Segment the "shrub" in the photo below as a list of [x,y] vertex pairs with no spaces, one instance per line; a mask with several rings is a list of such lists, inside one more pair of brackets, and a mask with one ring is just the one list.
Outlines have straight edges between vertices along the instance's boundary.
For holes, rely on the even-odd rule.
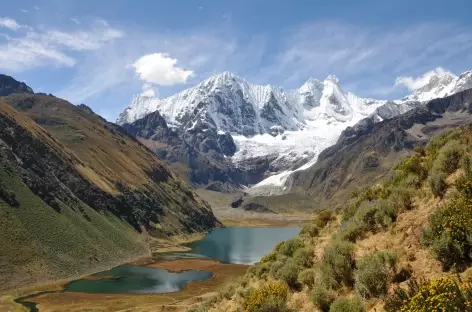
[[457,140],[452,140],[454,141],[450,141],[440,149],[436,158],[433,164],[433,168],[444,172],[447,174],[451,174],[458,168],[463,152],[462,148],[460,144]]
[[353,279],[353,270],[355,266],[354,253],[354,246],[352,243],[344,241],[333,241],[332,245],[325,248],[322,258],[320,267],[323,281],[325,284],[336,288],[344,284],[348,286],[352,285]]
[[301,236],[310,237],[317,237],[320,231],[320,227],[317,225],[313,223],[308,223],[304,224],[300,233]]
[[465,197],[465,198],[472,199],[472,177],[467,175],[465,176],[461,176],[456,182],[456,188],[461,194],[461,195]]
[[339,299],[333,302],[329,310],[331,312],[362,312],[366,311],[362,303],[359,298],[356,297],[352,299]]
[[237,284],[233,282],[231,282],[229,283],[224,285],[221,290],[218,291],[218,299],[231,299],[232,297],[235,293],[237,286]]
[[402,180],[411,174],[416,175],[421,181],[427,178],[428,172],[422,153],[418,153],[405,159],[398,164],[395,169],[397,174],[397,180]]
[[269,263],[260,263],[254,266],[256,266],[255,276],[259,278],[265,278],[269,272],[271,267],[271,264]]
[[322,227],[326,226],[330,221],[334,220],[334,217],[332,212],[327,210],[321,210],[317,215],[315,219],[315,222]]
[[300,269],[298,265],[294,259],[288,259],[284,266],[279,269],[277,275],[278,278],[286,283],[290,288],[295,289],[298,287],[298,274],[299,276]]
[[[287,296],[288,290],[287,285],[280,281],[269,281],[253,291],[243,303],[244,311],[250,312],[267,311],[271,311],[263,309],[268,306],[273,307],[274,303],[276,304],[285,303]],[[271,310],[274,311],[280,311],[278,310]]]
[[308,268],[301,271],[298,276],[298,280],[300,284],[308,286],[309,289],[313,288],[316,282],[317,278],[318,275],[316,270],[312,268]]
[[436,257],[443,265],[444,269],[447,270],[454,266],[460,270],[464,269],[467,265],[471,263],[472,243],[472,199],[469,199],[461,194],[453,199],[439,210],[431,215],[429,221],[429,227],[423,232],[423,241],[426,245],[431,247]]
[[298,239],[297,237],[288,240],[283,243],[284,244],[280,246],[279,251],[280,253],[289,257],[293,256],[294,252],[298,249],[302,247],[304,245],[303,244],[299,237]]
[[361,258],[357,264],[357,269],[355,273],[355,288],[357,293],[363,298],[368,299],[374,297],[379,297],[386,294],[389,281],[393,275],[396,261],[396,255],[388,252],[375,252]]
[[375,215],[375,221],[378,227],[382,228],[383,229],[387,229],[392,223],[396,221],[398,213],[394,203],[390,200],[380,200],[377,204],[378,209]]
[[393,188],[390,198],[398,211],[410,210],[414,208],[413,199],[413,192],[405,187],[398,187],[394,189]]
[[447,189],[446,177],[447,177],[445,173],[441,171],[436,170],[431,173],[431,175],[428,180],[429,185],[433,194],[441,198],[443,197]]
[[345,240],[351,242],[355,242],[357,239],[362,237],[365,233],[365,231],[363,225],[357,220],[353,218],[342,223],[341,226],[338,236],[340,240]]
[[467,177],[472,175],[472,160],[470,156],[471,155],[463,155],[460,161],[459,166],[459,167],[463,169]]
[[308,268],[312,266],[313,262],[313,252],[310,250],[306,248],[301,248],[297,250],[296,250],[294,254],[293,253],[293,258],[297,264],[299,266],[303,268]]
[[292,310],[288,308],[286,301],[284,299],[269,297],[261,304],[261,306],[256,307],[252,310],[248,310],[248,311],[259,312],[292,312]]
[[274,262],[277,258],[277,252],[274,252],[274,251],[262,257],[260,261],[258,262],[263,263],[267,263]]
[[321,285],[317,285],[313,290],[311,293],[311,300],[313,304],[321,310],[321,311],[326,312],[330,310],[330,307],[335,298],[334,294],[325,287]]
[[431,282],[414,283],[408,292],[400,290],[397,290],[395,299],[390,299],[385,306],[386,311],[417,312],[442,311],[472,311],[472,293],[470,285],[467,283],[461,284],[450,278],[440,278]]
[[270,269],[270,274],[272,277],[276,278],[278,277],[278,273],[280,269],[284,266],[284,263],[280,261],[276,261],[272,263]]

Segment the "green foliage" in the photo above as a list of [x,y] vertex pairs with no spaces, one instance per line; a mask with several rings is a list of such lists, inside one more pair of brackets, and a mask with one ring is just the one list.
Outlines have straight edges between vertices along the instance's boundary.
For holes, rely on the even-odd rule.
[[355,274],[355,288],[357,293],[363,298],[367,299],[382,296],[386,294],[389,281],[393,275],[396,261],[396,255],[392,253],[378,251],[365,256],[357,262],[357,268]]
[[299,273],[298,278],[299,283],[303,285],[308,286],[309,289],[313,288],[316,282],[318,275],[318,273],[316,269],[310,268],[308,268],[303,270]]
[[434,195],[439,197],[442,198],[447,190],[448,184],[447,186],[446,179],[447,177],[445,173],[441,171],[437,170],[436,170],[431,173],[431,175],[428,180],[429,185],[431,190]]
[[297,264],[299,266],[303,268],[308,268],[312,266],[313,262],[313,252],[310,250],[306,248],[301,248],[297,250],[296,250],[294,254],[293,253],[293,258]]
[[460,161],[463,154],[463,150],[461,146],[459,141],[455,140],[447,143],[442,147],[441,147],[435,160],[433,164],[433,170],[438,170],[443,172],[447,174],[447,175],[453,173],[459,166]]
[[270,269],[270,275],[275,278],[276,278],[280,275],[278,275],[279,271],[284,265],[284,263],[280,261],[276,261],[272,263]]
[[335,294],[322,285],[316,285],[314,289],[312,290],[311,295],[311,300],[315,306],[319,308],[321,311],[326,312],[330,311],[330,307],[333,302],[335,298]]
[[300,231],[300,236],[311,237],[317,237],[320,231],[321,230],[319,226],[314,223],[305,223],[302,228],[301,233]]
[[333,302],[331,306],[329,311],[332,312],[364,312],[365,310],[364,306],[359,298],[356,297],[352,299],[339,299]]
[[423,158],[424,153],[418,153],[405,159],[398,164],[395,169],[397,174],[397,180],[403,179],[411,175],[417,176],[420,181],[425,180],[428,174],[428,171],[424,157]]
[[280,247],[278,251],[280,253],[289,257],[293,256],[293,255],[295,251],[303,246],[303,243],[300,238],[296,237],[294,238],[292,238],[284,242]]
[[295,289],[298,287],[298,276],[300,271],[300,267],[299,266],[295,260],[291,258],[289,258],[284,265],[284,266],[279,269],[277,273],[277,278],[285,282],[290,288]]
[[322,228],[326,226],[330,221],[334,220],[334,217],[332,212],[328,210],[321,210],[317,215],[314,221],[315,221],[316,224]]
[[[399,199],[382,199],[372,202],[365,202],[359,206],[353,216],[348,220],[343,222],[338,236],[343,240],[347,240],[354,243],[356,240],[364,237],[369,232],[375,233],[381,230],[389,227],[392,223],[396,221],[398,210],[397,206],[405,207],[405,199],[399,195],[398,196]],[[407,192],[401,192],[397,190],[391,194],[392,198],[395,194],[407,194]],[[394,204],[394,200],[398,202]]]
[[353,271],[355,266],[354,253],[354,246],[352,243],[344,241],[333,241],[332,246],[325,247],[320,266],[321,272],[323,282],[333,288],[337,288],[343,285],[350,286],[353,284]]
[[256,265],[254,266],[256,267],[255,276],[259,278],[265,278],[269,272],[271,267],[271,263],[265,262],[267,263],[259,263]]
[[394,204],[397,211],[401,211],[410,210],[414,208],[413,201],[413,193],[410,188],[409,190],[407,187],[403,187],[399,186],[399,187],[394,188],[391,193],[390,199]]
[[467,197],[462,193],[441,208],[441,209],[430,216],[429,223],[429,227],[424,231],[423,238],[423,242],[432,249],[436,257],[443,265],[446,270],[454,266],[458,269],[464,269],[467,265],[471,263],[472,243],[472,199]]

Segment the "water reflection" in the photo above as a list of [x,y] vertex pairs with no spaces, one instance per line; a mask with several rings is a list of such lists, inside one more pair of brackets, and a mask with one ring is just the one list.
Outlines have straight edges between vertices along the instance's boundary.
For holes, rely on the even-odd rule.
[[224,263],[243,264],[253,264],[257,262],[266,254],[271,252],[277,243],[281,241],[298,235],[300,228],[296,227],[288,228],[255,228],[230,227],[226,228],[220,228],[213,231],[206,236],[203,240],[194,242],[186,245],[192,249],[191,254],[181,255],[189,257],[202,256],[218,260]]
[[91,276],[92,279],[82,279],[71,282],[66,286],[65,290],[73,292],[100,293],[116,294],[131,293],[164,293],[176,291],[183,289],[185,285],[191,282],[202,281],[211,278],[213,274],[209,272],[199,271],[187,271],[175,273],[160,269],[130,265],[122,265],[111,270],[98,273]]

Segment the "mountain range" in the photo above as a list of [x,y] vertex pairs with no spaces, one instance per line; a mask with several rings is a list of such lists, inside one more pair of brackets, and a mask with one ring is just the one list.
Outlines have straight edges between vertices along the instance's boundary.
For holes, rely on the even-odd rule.
[[[391,101],[362,98],[344,90],[335,76],[329,76],[323,81],[310,78],[298,89],[290,91],[270,85],[255,85],[227,71],[211,77],[196,86],[164,99],[137,95],[132,103],[120,115],[117,121],[162,157],[172,164],[184,165],[184,173],[191,183],[207,185],[218,190],[225,190],[232,187],[251,186],[254,192],[260,194],[285,191],[287,179],[293,172],[309,168],[315,163],[318,156],[324,149],[336,143],[343,130],[367,117],[374,117],[375,123],[390,118],[419,106],[422,102],[449,95],[472,87],[472,72],[466,72],[457,77],[447,73],[432,76],[427,84],[401,99]],[[169,135],[162,135],[163,131],[172,134],[173,142],[168,141]],[[158,123],[151,123],[157,119]]]

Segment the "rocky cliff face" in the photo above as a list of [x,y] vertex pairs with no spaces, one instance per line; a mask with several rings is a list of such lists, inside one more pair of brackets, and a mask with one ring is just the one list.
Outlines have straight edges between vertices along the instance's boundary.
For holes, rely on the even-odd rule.
[[401,157],[410,153],[414,147],[424,144],[430,137],[437,134],[445,129],[458,126],[472,121],[472,88],[446,97],[432,100],[425,103],[413,102],[409,104],[413,107],[408,111],[395,117],[378,122],[376,119],[383,115],[381,111],[374,115],[343,131],[336,144],[326,149],[320,154],[316,163],[306,170],[298,171],[291,176],[288,181],[291,191],[311,194],[315,199],[315,205],[321,206],[326,203],[337,202],[346,198],[347,194],[359,185],[381,179]]

